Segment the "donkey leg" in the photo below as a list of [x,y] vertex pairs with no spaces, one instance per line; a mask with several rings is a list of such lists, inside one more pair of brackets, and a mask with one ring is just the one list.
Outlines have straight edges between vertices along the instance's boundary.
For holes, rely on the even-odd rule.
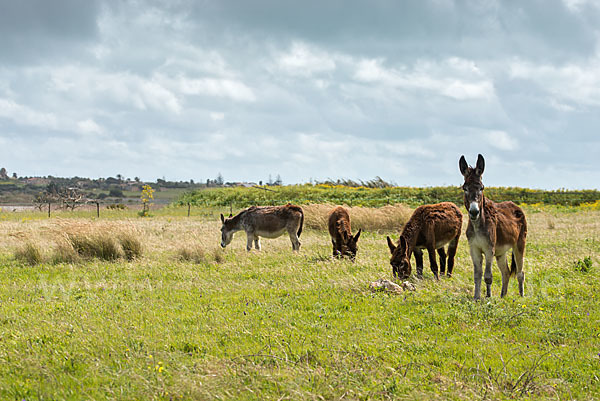
[[517,247],[513,248],[513,256],[515,260],[516,264],[516,274],[518,282],[520,296],[524,296],[524,273],[523,269],[524,259],[524,244],[522,249],[518,249],[519,247],[517,244]]
[[474,247],[470,247],[470,252],[473,264],[474,270],[474,300],[480,300],[481,285],[482,273],[483,273],[482,269],[483,255],[480,249],[475,249]]
[[255,249],[260,251],[261,249],[260,239],[259,236],[255,235],[254,238],[254,245]]
[[247,237],[247,248],[246,246],[247,251],[250,251],[252,248],[253,243],[255,236],[254,238],[254,233],[248,232],[246,233]]
[[430,264],[430,268],[434,275],[437,281],[438,279],[439,281],[438,268],[438,267],[436,259],[436,253],[435,248],[432,244],[427,247],[429,258]]
[[502,275],[502,282],[501,297],[504,297],[506,295],[510,277],[510,271],[507,262],[506,258],[506,254],[502,255],[497,255],[496,258],[497,263]]
[[486,297],[491,297],[491,287],[493,279],[492,268],[493,261],[493,257],[494,253],[492,249],[485,254],[485,266],[484,279],[486,286]]
[[446,267],[446,253],[444,247],[442,247],[437,249],[437,252],[439,256],[440,262],[439,266],[440,272],[440,276],[444,276],[445,275]]
[[288,231],[292,246],[293,251],[299,251],[301,244],[295,231]]
[[423,253],[421,249],[415,248],[413,252],[415,257],[416,264],[417,278],[422,279],[423,277]]
[[458,237],[457,237],[451,241],[448,247],[448,254],[447,273],[447,277],[451,277],[453,270],[454,265],[454,261],[457,249],[458,243]]

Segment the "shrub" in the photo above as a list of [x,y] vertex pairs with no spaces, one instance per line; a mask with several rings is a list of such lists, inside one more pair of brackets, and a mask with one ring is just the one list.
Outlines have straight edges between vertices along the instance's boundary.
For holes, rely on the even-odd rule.
[[126,206],[125,205],[121,203],[116,204],[112,203],[114,204],[110,204],[106,205],[106,208],[110,210],[125,210],[126,208]]
[[109,192],[109,196],[112,197],[124,198],[124,194],[122,190],[123,189],[118,188],[111,188]]
[[24,245],[16,250],[14,254],[15,259],[23,263],[33,266],[37,265],[43,262],[43,256],[42,252],[38,246],[29,242]]

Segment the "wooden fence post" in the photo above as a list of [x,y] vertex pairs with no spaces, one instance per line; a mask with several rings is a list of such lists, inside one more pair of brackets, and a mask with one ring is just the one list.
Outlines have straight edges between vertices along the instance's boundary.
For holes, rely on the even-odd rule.
[[48,218],[52,217],[51,216],[51,202],[48,202]]
[[191,203],[188,203],[187,206],[188,206],[187,217],[191,217],[190,216]]
[[96,202],[97,210],[97,218],[101,217],[100,216],[99,210],[100,210],[99,206],[99,202]]

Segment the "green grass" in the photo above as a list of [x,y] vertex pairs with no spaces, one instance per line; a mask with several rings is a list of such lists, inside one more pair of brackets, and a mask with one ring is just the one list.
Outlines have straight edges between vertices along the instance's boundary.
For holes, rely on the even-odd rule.
[[[0,219],[0,306],[0,399],[103,399],[126,400],[231,399],[378,399],[600,399],[600,279],[600,212],[547,210],[528,211],[529,239],[526,255],[526,297],[520,298],[513,278],[506,298],[501,300],[499,270],[494,266],[493,297],[477,303],[472,300],[472,269],[465,236],[461,237],[454,277],[435,282],[426,266],[424,281],[413,281],[417,289],[399,296],[369,291],[368,282],[391,277],[385,233],[365,232],[361,237],[357,262],[331,260],[329,235],[324,231],[305,230],[300,254],[292,254],[289,239],[262,240],[263,251],[246,253],[244,235],[239,232],[218,262],[213,256],[184,262],[177,255],[183,243],[215,256],[220,238],[217,218],[184,217],[179,209],[159,211],[153,218],[135,218],[124,212],[99,221],[73,215],[71,219]],[[30,266],[14,259],[13,252],[26,240],[45,248],[53,248],[57,230],[83,223],[97,229],[133,226],[144,243],[145,253],[133,261],[88,261]],[[577,262],[589,256],[585,271],[576,268]]]

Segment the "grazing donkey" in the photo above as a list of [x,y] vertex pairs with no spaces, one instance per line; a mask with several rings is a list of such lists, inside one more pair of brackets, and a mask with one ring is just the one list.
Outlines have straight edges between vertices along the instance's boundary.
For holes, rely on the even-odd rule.
[[235,232],[245,230],[247,237],[247,251],[251,250],[253,241],[256,249],[260,250],[260,237],[271,238],[276,238],[287,232],[292,243],[293,250],[299,250],[301,244],[298,238],[302,232],[304,217],[302,207],[289,204],[282,206],[253,206],[242,211],[234,217],[230,215],[227,219],[221,214],[222,228],[221,226],[222,238],[221,245],[224,249],[231,241]]
[[328,220],[328,227],[333,247],[333,257],[342,257],[347,256],[353,261],[355,260],[357,249],[357,243],[363,229],[360,229],[355,236],[352,235],[349,215],[346,209],[340,206],[338,206],[330,212]]
[[[485,255],[485,268],[484,279],[487,291],[487,297],[491,297],[493,255],[495,256],[502,275],[502,283],[501,298],[506,295],[510,276],[516,274],[519,288],[520,295],[524,296],[524,279],[523,264],[526,241],[527,227],[526,219],[522,209],[510,201],[496,203],[486,198],[483,194],[484,187],[481,180],[485,165],[483,156],[479,154],[475,168],[468,165],[463,155],[460,159],[459,164],[460,171],[464,177],[464,203],[469,215],[469,220],[466,233],[468,240],[474,268],[474,280],[475,284],[474,295],[475,300],[480,299],[483,255]],[[509,270],[505,253],[512,248],[512,262]]]
[[443,248],[448,243],[448,277],[451,276],[454,265],[454,259],[462,227],[462,213],[456,205],[450,202],[444,202],[436,204],[419,206],[413,213],[403,229],[396,247],[388,235],[387,240],[388,246],[392,255],[390,261],[393,268],[393,275],[401,279],[409,278],[412,270],[410,261],[411,255],[414,251],[417,268],[417,276],[422,279],[423,267],[423,258],[422,249],[427,248],[430,262],[430,267],[436,279],[439,279],[435,253],[436,249],[440,258],[440,271],[443,276],[446,269],[446,253]]

